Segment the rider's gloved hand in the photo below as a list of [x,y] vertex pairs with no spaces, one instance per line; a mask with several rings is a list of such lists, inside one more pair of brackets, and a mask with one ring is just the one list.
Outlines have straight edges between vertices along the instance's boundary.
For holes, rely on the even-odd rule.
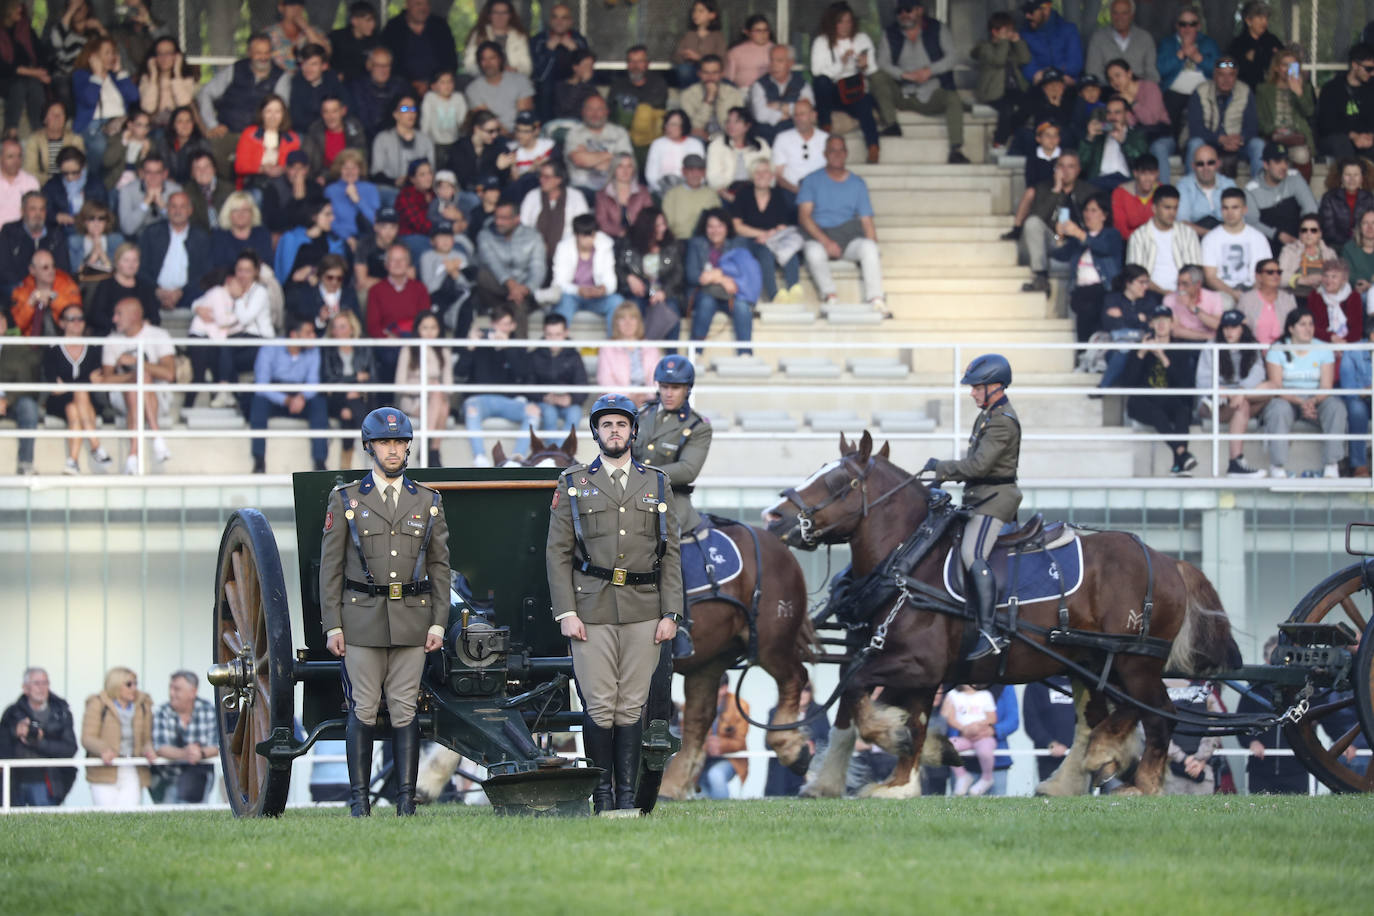
[[931,457],[926,463],[922,470],[922,474],[935,472],[938,466],[938,459]]

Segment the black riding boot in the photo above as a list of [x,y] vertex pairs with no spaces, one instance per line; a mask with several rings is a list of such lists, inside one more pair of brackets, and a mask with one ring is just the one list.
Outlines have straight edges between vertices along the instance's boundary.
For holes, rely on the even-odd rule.
[[683,611],[683,616],[678,625],[677,631],[672,642],[672,653],[674,659],[687,658],[694,654],[694,645],[691,635],[692,622],[690,616],[690,607],[684,590]]
[[350,712],[346,722],[346,756],[350,787],[350,812],[353,817],[370,816],[370,786],[374,732],[374,726],[365,725]]
[[968,660],[976,660],[992,654],[998,654],[1006,648],[1008,641],[995,632],[995,605],[997,593],[996,581],[986,561],[980,559],[975,561],[966,574],[966,605],[975,616],[980,635],[978,642],[968,656]]
[[635,789],[639,772],[642,738],[642,724],[637,722],[632,725],[614,727],[615,786],[615,808],[620,809],[634,809],[638,807],[635,801]]
[[615,808],[612,782],[615,765],[612,729],[597,726],[589,716],[584,715],[583,726],[583,735],[585,751],[594,766],[600,767],[605,771],[593,790],[594,814]]
[[415,787],[418,773],[419,757],[419,728],[417,720],[413,719],[410,723],[401,727],[393,727],[393,746],[394,764],[398,782],[398,792],[396,804],[396,816],[412,816],[416,813],[415,802]]

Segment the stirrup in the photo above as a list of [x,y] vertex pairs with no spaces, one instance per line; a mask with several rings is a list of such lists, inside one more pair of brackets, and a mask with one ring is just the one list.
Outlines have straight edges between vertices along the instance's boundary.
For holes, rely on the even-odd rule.
[[980,630],[978,642],[967,657],[969,661],[977,660],[992,655],[999,655],[1007,648],[1008,642],[1005,638],[993,635],[984,630]]
[[678,629],[672,641],[672,655],[674,659],[688,658],[693,655],[695,651],[690,629],[679,624]]

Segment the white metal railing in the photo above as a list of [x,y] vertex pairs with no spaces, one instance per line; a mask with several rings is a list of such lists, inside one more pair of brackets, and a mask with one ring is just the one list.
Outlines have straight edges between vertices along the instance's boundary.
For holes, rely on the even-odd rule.
[[[819,340],[802,342],[752,341],[744,345],[770,354],[797,351],[833,353],[840,357],[868,352],[910,352],[909,364],[926,373],[947,374],[943,383],[795,383],[784,378],[736,383],[720,381],[697,384],[693,395],[706,400],[715,394],[807,396],[845,394],[893,397],[894,403],[909,402],[913,395],[934,395],[953,404],[949,428],[923,432],[882,433],[888,440],[945,442],[956,455],[965,445],[971,410],[965,402],[967,388],[957,383],[972,356],[988,352],[1107,350],[1132,351],[1145,348],[1148,342],[1097,343],[933,342],[903,340],[848,342]],[[419,382],[348,384],[166,383],[149,381],[145,372],[146,341],[134,339],[135,375],[133,383],[94,383],[80,386],[83,390],[119,394],[210,392],[356,392],[419,396],[419,414],[413,418],[418,444],[417,464],[427,462],[430,440],[509,437],[508,430],[430,429],[429,393],[539,395],[550,389],[547,384],[497,385],[478,383],[434,384],[428,378],[434,347],[448,349],[453,360],[462,348],[538,348],[554,343],[540,340],[434,339],[211,339],[187,337],[171,341],[178,347],[258,347],[267,346],[397,348],[418,348]],[[146,446],[150,435],[173,439],[248,439],[355,438],[355,429],[148,428],[143,409],[137,409],[126,429],[101,427],[94,432],[100,437],[137,442],[139,474],[146,472]],[[1211,385],[1186,388],[1099,388],[1082,385],[1013,385],[1016,397],[1079,398],[1097,396],[1205,396],[1218,405],[1221,397],[1237,391],[1220,386],[1219,361],[1214,358]],[[1023,434],[1023,442],[1099,443],[1172,441],[1177,435],[1096,429],[1079,432],[1036,432],[1033,428]],[[1223,428],[1219,410],[1214,410],[1200,437],[1211,445],[1213,477],[1222,470],[1221,446],[1232,441],[1264,441],[1271,438],[1262,432],[1233,434]],[[833,432],[797,431],[785,433],[725,428],[714,431],[714,440],[830,441]],[[5,340],[4,346],[43,346],[79,343],[100,347],[110,342],[109,338],[34,337]],[[695,365],[703,365],[702,351],[730,351],[740,343],[713,341],[673,341]],[[40,429],[0,429],[0,438],[84,438],[84,430]],[[663,347],[666,342],[597,340],[557,341],[562,348],[576,350],[606,347]],[[1191,342],[1164,345],[1166,351],[1269,350],[1268,345]],[[40,382],[3,384],[5,395],[59,393],[75,387]],[[1268,389],[1263,394],[1371,396],[1371,389]],[[1359,440],[1368,436],[1290,432],[1283,437],[1291,441]],[[581,386],[559,386],[559,392],[600,395],[607,389],[591,382]],[[1324,345],[1341,352],[1374,350],[1374,343]],[[1343,479],[1342,486],[1374,490],[1374,483]],[[543,437],[562,436],[567,430],[535,430]],[[652,384],[621,389],[627,392],[653,392]],[[1231,481],[1236,484],[1271,486],[1273,481]],[[930,366],[920,366],[922,353],[934,354]],[[945,370],[935,367],[948,354]],[[1182,438],[1199,441],[1191,431]]]

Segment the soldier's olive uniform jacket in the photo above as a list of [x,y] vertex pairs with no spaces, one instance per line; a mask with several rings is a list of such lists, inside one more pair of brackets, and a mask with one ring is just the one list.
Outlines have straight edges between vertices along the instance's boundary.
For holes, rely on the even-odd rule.
[[691,502],[691,488],[707,457],[711,443],[712,429],[707,420],[687,405],[675,412],[663,411],[657,401],[651,401],[641,408],[639,414],[639,429],[633,444],[633,454],[636,460],[666,472],[672,489],[672,505],[683,533],[692,532],[702,520]]
[[[624,497],[616,498],[609,471],[599,457],[589,465],[573,465],[561,474],[551,510],[546,549],[546,563],[554,617],[574,612],[586,624],[621,624],[642,622],[683,611],[678,525],[665,476],[657,469],[632,461],[626,465],[627,476]],[[572,503],[576,503],[583,539],[591,565],[608,569],[621,569],[631,573],[650,573],[655,567],[662,518],[667,539],[656,583],[618,585],[575,568],[584,559],[576,543]]]
[[1004,397],[982,410],[974,422],[968,450],[964,458],[939,462],[935,471],[939,479],[966,482],[963,505],[967,508],[1005,522],[1014,520],[1023,495],[1016,484],[1021,434],[1019,421],[1008,399]]
[[[430,626],[448,626],[450,571],[447,527],[442,502],[436,503],[437,492],[405,477],[399,479],[396,510],[389,510],[371,472],[358,483],[338,486],[329,496],[321,550],[320,583],[322,622],[325,633],[341,626],[346,644],[369,647],[423,646]],[[420,579],[428,578],[429,590],[394,598],[384,595],[372,596],[346,587],[345,579],[366,584],[366,576],[349,531],[350,512],[374,583],[388,588],[413,582],[426,530],[434,520],[420,570]]]

